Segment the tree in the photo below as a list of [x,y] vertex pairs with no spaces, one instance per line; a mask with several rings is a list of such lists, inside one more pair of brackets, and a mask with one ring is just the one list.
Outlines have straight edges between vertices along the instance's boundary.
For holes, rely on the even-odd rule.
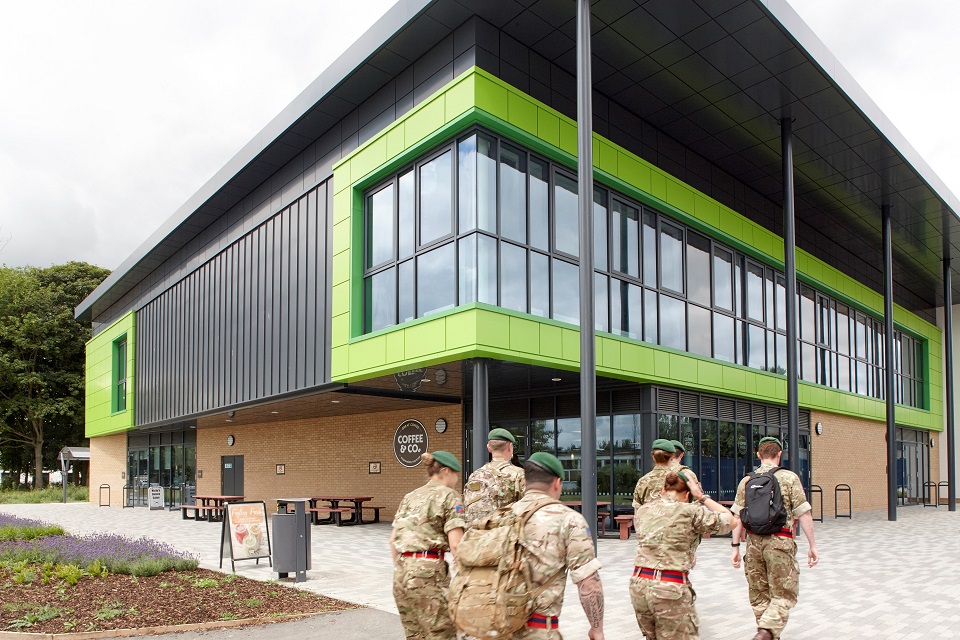
[[0,269],[0,447],[29,447],[33,452],[34,488],[42,488],[44,463],[51,464],[57,454],[48,446],[82,442],[83,436],[85,342],[91,337],[90,323],[81,323],[74,318],[74,308],[105,279],[109,271],[86,263],[71,262],[43,269],[29,267]]

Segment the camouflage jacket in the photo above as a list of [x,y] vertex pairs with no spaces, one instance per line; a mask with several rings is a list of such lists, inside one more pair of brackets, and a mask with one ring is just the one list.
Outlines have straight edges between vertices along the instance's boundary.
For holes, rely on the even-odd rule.
[[635,517],[638,544],[635,566],[676,571],[689,571],[693,563],[701,534],[725,534],[731,530],[733,519],[727,511],[716,513],[697,503],[682,503],[675,500],[671,494],[658,500],[644,504],[637,511]]
[[660,498],[666,475],[672,468],[665,466],[655,466],[652,470],[639,479],[635,488],[633,499],[633,506],[635,510],[646,503],[654,501]]
[[424,551],[435,549],[448,550],[449,546],[446,533],[457,528],[464,528],[462,500],[458,493],[435,480],[430,480],[427,484],[405,495],[398,508],[393,523],[395,548],[399,553]]
[[[787,519],[785,527],[792,530],[794,521],[812,508],[807,499],[799,477],[792,471],[785,469],[780,469],[774,474],[780,486],[784,506],[787,512]],[[749,476],[745,476],[741,481],[738,487],[734,504],[730,510],[737,515],[745,506],[745,488]],[[756,470],[759,474],[773,469],[776,465],[770,462],[761,464]]]
[[[565,575],[558,578],[536,599],[534,612],[545,615],[559,616],[562,606],[567,572],[574,583],[578,583],[600,569],[600,563],[595,555],[589,527],[581,514],[561,504],[551,504],[538,510],[525,525],[524,536],[524,545],[530,555],[529,559],[532,580],[537,585],[542,585],[561,570]],[[547,494],[534,490],[528,492],[510,508],[519,515],[535,500],[544,498]]]
[[523,470],[511,464],[509,460],[495,458],[470,475],[464,488],[464,520],[468,527],[478,520],[488,515],[497,509],[507,506],[517,501],[523,496],[525,489]]

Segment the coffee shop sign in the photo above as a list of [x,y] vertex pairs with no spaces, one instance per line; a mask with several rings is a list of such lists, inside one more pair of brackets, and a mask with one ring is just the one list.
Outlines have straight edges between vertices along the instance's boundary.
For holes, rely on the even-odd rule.
[[428,450],[428,438],[426,428],[417,420],[406,420],[399,425],[395,433],[394,442],[394,447],[396,458],[401,465],[410,468],[418,466],[421,461],[420,455]]

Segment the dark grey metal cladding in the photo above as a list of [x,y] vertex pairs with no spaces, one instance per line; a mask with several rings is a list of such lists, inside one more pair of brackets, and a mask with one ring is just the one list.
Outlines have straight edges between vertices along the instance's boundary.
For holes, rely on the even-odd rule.
[[328,180],[241,237],[137,311],[136,398],[136,425],[141,426],[164,423],[329,383],[329,337],[328,316],[330,281],[330,200]]

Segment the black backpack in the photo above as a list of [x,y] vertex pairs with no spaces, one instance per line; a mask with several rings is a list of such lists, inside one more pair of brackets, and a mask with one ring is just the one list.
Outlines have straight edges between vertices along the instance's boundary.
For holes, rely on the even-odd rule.
[[749,532],[759,535],[769,535],[778,533],[786,526],[787,514],[784,504],[779,483],[774,474],[781,467],[775,467],[765,472],[749,474],[745,489],[745,503],[740,515],[743,525]]

